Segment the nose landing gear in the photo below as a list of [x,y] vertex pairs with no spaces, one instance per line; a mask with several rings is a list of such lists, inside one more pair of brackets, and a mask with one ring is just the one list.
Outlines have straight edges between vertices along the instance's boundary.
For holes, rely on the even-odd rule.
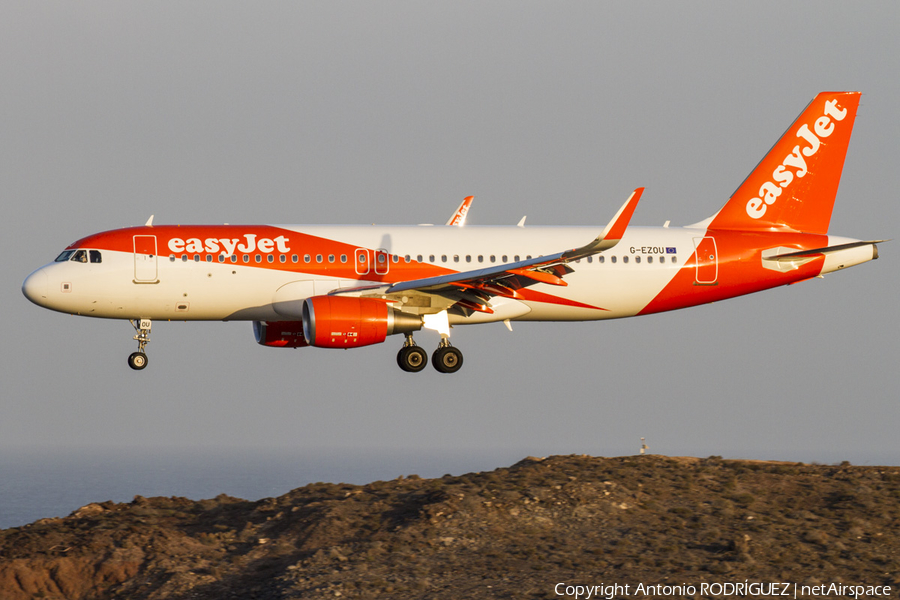
[[132,338],[138,342],[138,351],[131,354],[128,358],[128,365],[135,370],[142,370],[148,365],[148,358],[144,351],[146,346],[150,340],[149,336],[151,329],[151,319],[130,320],[137,334]]

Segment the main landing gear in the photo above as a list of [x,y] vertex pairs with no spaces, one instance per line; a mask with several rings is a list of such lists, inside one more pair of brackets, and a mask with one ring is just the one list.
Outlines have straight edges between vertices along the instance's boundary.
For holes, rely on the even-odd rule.
[[443,337],[440,344],[432,356],[432,362],[435,369],[442,373],[455,373],[460,369],[463,363],[463,357],[461,351],[451,345],[448,338]]
[[[461,351],[451,345],[448,338],[442,336],[441,343],[432,355],[432,364],[437,371],[443,373],[455,373],[460,369],[463,363],[463,357]],[[404,344],[397,356],[397,362],[401,369],[408,372],[418,372],[424,369],[428,361],[427,353],[413,341],[412,334],[407,334]]]
[[401,369],[408,372],[418,372],[424,369],[427,364],[428,360],[426,351],[416,345],[411,334],[407,334],[404,344],[397,356],[397,362]]
[[138,319],[130,321],[136,331],[136,335],[132,338],[138,342],[138,351],[131,354],[128,358],[128,365],[135,370],[142,370],[148,365],[148,358],[144,351],[146,346],[150,340],[149,336],[151,329],[151,319]]

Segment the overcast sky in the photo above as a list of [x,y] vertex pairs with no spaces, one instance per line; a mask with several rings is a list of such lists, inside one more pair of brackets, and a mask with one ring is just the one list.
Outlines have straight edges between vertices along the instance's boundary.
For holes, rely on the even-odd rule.
[[[22,280],[73,241],[93,232],[142,224],[154,213],[156,223],[443,223],[464,196],[475,195],[468,223],[550,225],[598,224],[598,233],[635,187],[647,186],[633,225],[691,224],[715,212],[816,93],[827,89],[864,92],[831,224],[831,233],[863,239],[898,238],[900,59],[900,4],[893,2],[621,2],[4,2],[0,3],[0,187],[2,202],[2,297],[7,322],[0,343],[0,447],[276,448],[309,453],[331,450],[476,454],[489,465],[504,466],[510,457],[570,453],[613,456],[636,453],[644,436],[653,453],[899,465],[900,377],[898,366],[898,241],[880,246],[881,259],[813,281],[716,304],[643,318],[591,323],[489,325],[454,329],[453,340],[466,357],[457,375],[402,373],[394,360],[402,338],[355,351],[268,349],[255,344],[250,323],[154,323],[148,370],[133,373],[125,359],[136,347],[129,323],[63,315],[35,307],[20,294]],[[416,340],[431,350],[439,338],[425,331]]]

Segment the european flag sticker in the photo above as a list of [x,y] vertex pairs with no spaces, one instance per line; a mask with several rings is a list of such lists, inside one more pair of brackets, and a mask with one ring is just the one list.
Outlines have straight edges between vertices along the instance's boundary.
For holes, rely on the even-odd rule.
[[666,254],[675,254],[676,252],[676,248],[674,247],[666,247]]

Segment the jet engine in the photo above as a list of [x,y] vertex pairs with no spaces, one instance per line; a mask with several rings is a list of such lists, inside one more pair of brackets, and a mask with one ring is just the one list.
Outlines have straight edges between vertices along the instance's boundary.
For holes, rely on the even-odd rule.
[[269,322],[265,321],[253,321],[253,330],[256,341],[261,345],[271,347],[278,347],[297,348],[307,346],[303,333],[302,323],[297,321]]
[[302,313],[303,332],[306,343],[313,346],[331,348],[346,348],[366,346],[383,342],[388,334],[409,333],[421,329],[423,322],[420,316],[402,312],[377,299],[339,296],[315,296],[306,299],[303,304]]

